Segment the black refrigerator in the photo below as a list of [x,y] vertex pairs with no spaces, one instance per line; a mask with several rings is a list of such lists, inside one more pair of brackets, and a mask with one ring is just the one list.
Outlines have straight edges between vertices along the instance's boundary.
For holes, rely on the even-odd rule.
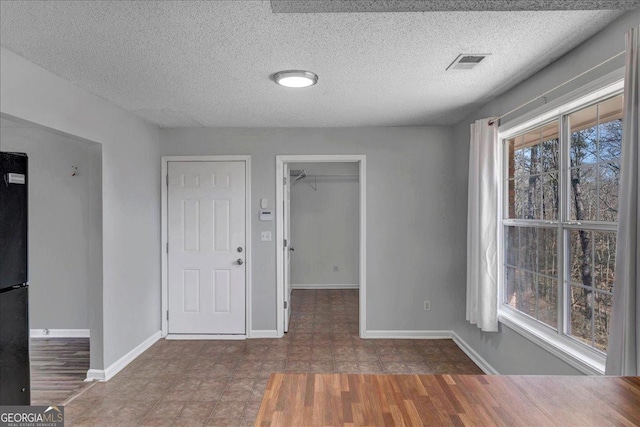
[[25,154],[0,152],[0,405],[30,405],[30,382],[27,267],[28,249],[28,159]]

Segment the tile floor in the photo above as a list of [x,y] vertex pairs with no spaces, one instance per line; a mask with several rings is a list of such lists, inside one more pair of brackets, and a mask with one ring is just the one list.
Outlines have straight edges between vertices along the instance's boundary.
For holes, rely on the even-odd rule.
[[66,425],[149,426],[190,426],[194,425],[253,426],[269,376],[273,372],[432,373],[481,374],[481,370],[450,340],[363,340],[358,337],[358,290],[295,290],[292,297],[293,310],[289,333],[282,339],[255,339],[243,341],[159,341],[108,382],[95,384],[65,407]]

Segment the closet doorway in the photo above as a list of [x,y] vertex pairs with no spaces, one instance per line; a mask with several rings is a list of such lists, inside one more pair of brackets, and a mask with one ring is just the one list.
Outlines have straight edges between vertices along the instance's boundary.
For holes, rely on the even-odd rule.
[[277,263],[277,336],[283,336],[288,329],[293,306],[291,296],[293,289],[359,289],[359,336],[364,336],[366,321],[366,235],[365,231],[366,217],[366,157],[362,155],[276,156],[276,229]]

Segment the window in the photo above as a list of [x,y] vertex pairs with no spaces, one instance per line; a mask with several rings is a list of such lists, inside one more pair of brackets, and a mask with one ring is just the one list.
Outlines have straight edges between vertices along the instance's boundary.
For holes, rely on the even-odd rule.
[[502,307],[525,323],[533,325],[579,349],[605,356],[610,325],[615,261],[618,195],[622,130],[622,94],[610,94],[607,98],[599,99],[545,119],[514,134],[504,133],[504,170]]

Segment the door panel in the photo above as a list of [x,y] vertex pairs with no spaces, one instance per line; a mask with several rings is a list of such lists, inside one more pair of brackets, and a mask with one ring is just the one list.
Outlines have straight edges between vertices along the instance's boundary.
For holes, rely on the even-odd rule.
[[245,162],[199,162],[168,162],[169,181],[168,192],[168,277],[169,334],[246,334],[245,315],[246,276],[245,267]]

